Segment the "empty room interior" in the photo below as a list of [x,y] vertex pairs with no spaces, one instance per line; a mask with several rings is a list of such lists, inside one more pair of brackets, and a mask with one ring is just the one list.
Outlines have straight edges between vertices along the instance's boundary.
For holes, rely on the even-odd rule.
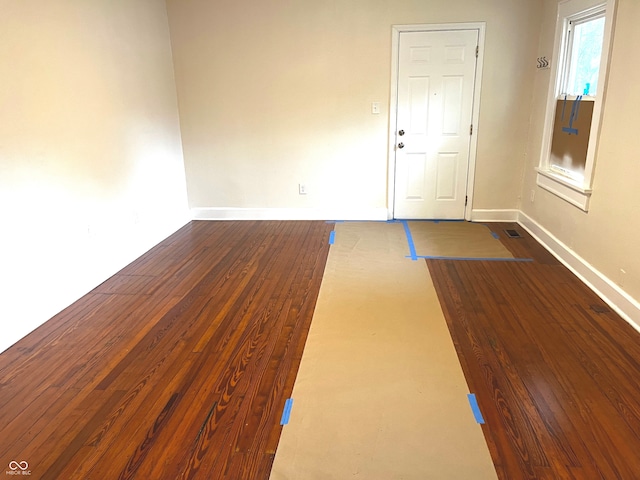
[[0,474],[46,479],[472,479],[636,479],[640,477],[640,238],[638,178],[640,71],[638,57],[640,5],[636,0],[299,0],[126,0],[0,0],[0,258]]

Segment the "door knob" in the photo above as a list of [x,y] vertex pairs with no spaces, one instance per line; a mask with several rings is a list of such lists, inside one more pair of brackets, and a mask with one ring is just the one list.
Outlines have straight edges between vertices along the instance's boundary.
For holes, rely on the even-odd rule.
[[399,130],[398,134],[400,135],[398,136],[402,136],[406,133],[405,132],[404,130]]
[[400,149],[404,148],[404,143],[400,142],[398,145],[399,150]]

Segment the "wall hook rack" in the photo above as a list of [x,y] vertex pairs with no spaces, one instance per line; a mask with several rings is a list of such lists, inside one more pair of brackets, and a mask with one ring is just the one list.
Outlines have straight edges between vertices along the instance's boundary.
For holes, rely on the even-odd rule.
[[537,60],[537,68],[540,69],[549,68],[550,64],[546,57],[544,56],[542,57],[538,57]]

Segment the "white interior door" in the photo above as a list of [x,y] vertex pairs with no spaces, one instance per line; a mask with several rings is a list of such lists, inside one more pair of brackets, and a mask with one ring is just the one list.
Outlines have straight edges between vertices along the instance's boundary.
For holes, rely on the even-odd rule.
[[395,164],[394,218],[437,219],[464,219],[469,161],[478,38],[478,30],[445,30],[424,32],[401,32],[399,38]]

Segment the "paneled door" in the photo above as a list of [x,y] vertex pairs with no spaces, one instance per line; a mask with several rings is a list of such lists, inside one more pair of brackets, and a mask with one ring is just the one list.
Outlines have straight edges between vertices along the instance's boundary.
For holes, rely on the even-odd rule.
[[479,35],[477,30],[445,30],[422,32],[401,32],[399,40],[395,161],[394,217],[402,219],[463,219],[465,213],[472,127],[473,103]]

